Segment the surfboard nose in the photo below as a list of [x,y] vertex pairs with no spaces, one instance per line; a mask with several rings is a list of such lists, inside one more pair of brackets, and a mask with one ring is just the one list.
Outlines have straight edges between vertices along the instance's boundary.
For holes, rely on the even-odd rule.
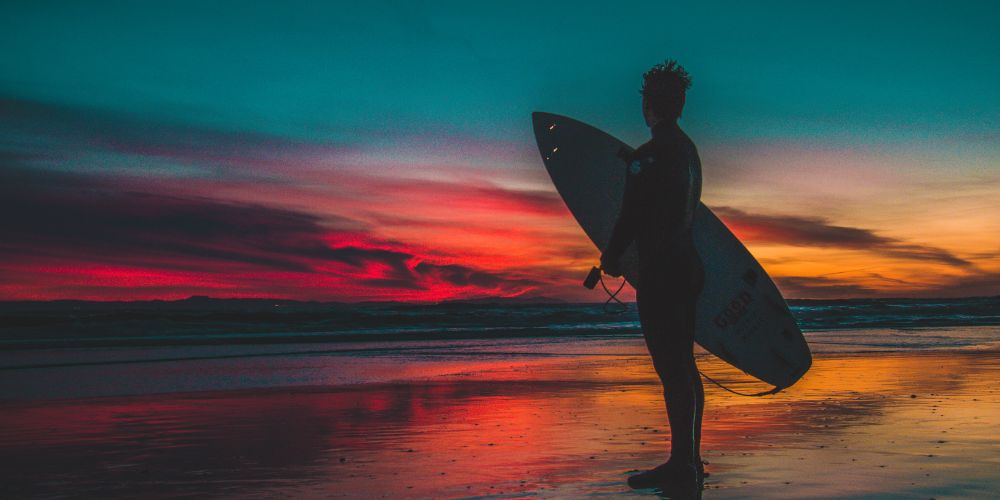
[[533,127],[537,137],[539,133],[550,129],[555,123],[559,121],[560,116],[552,113],[542,112],[536,111],[531,114]]

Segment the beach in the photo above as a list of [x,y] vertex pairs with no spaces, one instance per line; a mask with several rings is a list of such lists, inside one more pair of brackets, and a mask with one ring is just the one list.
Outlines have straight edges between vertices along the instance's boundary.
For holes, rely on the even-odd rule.
[[[627,475],[658,464],[667,458],[669,439],[661,390],[639,336],[546,339],[530,338],[379,343],[175,347],[102,349],[89,354],[92,364],[80,364],[81,353],[42,350],[3,354],[4,365],[32,364],[38,367],[0,371],[0,444],[4,463],[0,493],[3,498],[274,497],[309,498],[513,498],[640,497],[655,493],[627,489]],[[705,498],[983,498],[1000,491],[1000,355],[997,326],[907,331],[898,335],[984,339],[972,346],[914,349],[857,347],[859,338],[885,338],[879,331],[809,332],[815,351],[813,367],[799,383],[774,396],[742,398],[707,383],[702,459],[708,462]],[[706,353],[697,355],[702,371],[734,389],[747,391],[767,388]],[[835,340],[849,334],[852,343]]]

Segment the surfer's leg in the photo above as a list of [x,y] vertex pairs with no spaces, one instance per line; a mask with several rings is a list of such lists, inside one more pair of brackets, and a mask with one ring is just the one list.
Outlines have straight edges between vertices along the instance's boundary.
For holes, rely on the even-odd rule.
[[700,259],[693,270],[692,284],[690,293],[686,297],[688,301],[685,311],[686,317],[685,327],[689,329],[690,347],[690,362],[691,376],[695,393],[695,399],[698,410],[695,417],[694,453],[698,470],[704,472],[700,454],[701,446],[702,426],[705,404],[704,388],[701,376],[696,364],[693,353],[693,346],[697,328],[697,303],[704,286],[705,277],[703,268]]
[[694,332],[695,319],[693,301],[667,291],[646,288],[637,292],[637,300],[644,337],[656,370],[662,382],[671,432],[671,462],[694,465],[700,469],[700,430],[704,395],[693,354]]
[[680,304],[670,308],[672,324],[666,335],[668,341],[664,351],[666,376],[664,380],[665,395],[671,427],[671,459],[693,464],[700,464],[700,425],[704,403],[704,395],[693,354],[693,319],[687,304]]
[[[684,384],[691,389],[693,400],[692,430],[693,434],[691,454],[677,456],[690,456],[698,469],[702,470],[700,453],[701,431],[705,403],[703,386],[693,353],[693,349],[696,320],[694,300],[684,307],[681,311],[678,327],[682,343],[678,346],[680,359],[678,361],[685,370]],[[678,451],[687,453],[687,449]]]

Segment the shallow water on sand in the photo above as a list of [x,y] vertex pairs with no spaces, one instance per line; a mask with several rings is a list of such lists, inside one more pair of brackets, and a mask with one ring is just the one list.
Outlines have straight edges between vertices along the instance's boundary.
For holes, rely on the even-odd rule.
[[[670,440],[660,390],[640,339],[582,339],[547,347],[526,341],[470,345],[444,356],[419,349],[192,361],[59,367],[0,373],[5,399],[0,418],[0,497],[91,497],[189,496],[264,497],[555,497],[651,495],[627,490],[628,473],[664,461]],[[812,369],[799,384],[773,397],[743,399],[708,384],[702,453],[710,473],[705,498],[786,497],[988,497],[1000,488],[1000,353],[994,348],[817,355]],[[12,392],[28,371],[44,383],[70,385],[76,379],[85,386],[77,392],[61,388],[46,399],[19,398]],[[703,356],[698,359],[704,372],[740,390],[757,388],[715,358]],[[124,378],[114,393],[97,397],[87,385],[110,376]],[[203,384],[215,377],[208,390],[186,385],[184,373]],[[40,385],[24,392],[38,395]]]

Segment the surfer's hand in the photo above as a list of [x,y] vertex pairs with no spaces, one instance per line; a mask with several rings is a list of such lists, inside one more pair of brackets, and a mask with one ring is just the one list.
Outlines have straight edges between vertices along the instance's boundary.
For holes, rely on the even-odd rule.
[[601,260],[601,269],[607,274],[613,277],[620,277],[622,274],[618,260],[609,258],[606,255],[602,255]]

